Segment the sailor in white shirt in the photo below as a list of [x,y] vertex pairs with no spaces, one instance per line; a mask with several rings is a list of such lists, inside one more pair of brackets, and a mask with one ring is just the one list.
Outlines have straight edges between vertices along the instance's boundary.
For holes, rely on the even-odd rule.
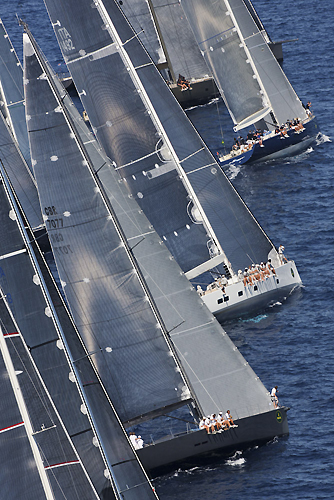
[[230,412],[230,410],[227,410],[226,415],[225,413],[225,418],[229,425],[230,428],[230,426],[234,427],[238,427],[238,426],[234,424],[233,418]]
[[276,386],[272,389],[271,394],[271,399],[273,403],[274,407],[274,408],[278,408],[279,404],[278,398],[277,395],[278,390],[278,386]]
[[134,449],[137,449],[137,437],[134,432],[130,432],[129,438],[132,445],[133,445]]
[[139,435],[136,440],[137,446],[136,450],[137,449],[139,449],[143,448],[144,442],[140,435]]

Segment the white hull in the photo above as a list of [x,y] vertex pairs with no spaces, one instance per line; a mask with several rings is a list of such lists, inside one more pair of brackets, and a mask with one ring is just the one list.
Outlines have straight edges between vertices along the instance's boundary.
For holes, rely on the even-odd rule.
[[283,300],[297,287],[301,286],[302,283],[294,261],[290,261],[276,268],[275,267],[276,274],[269,277],[263,281],[258,281],[253,285],[244,286],[243,281],[231,284],[225,287],[225,295],[221,288],[210,291],[202,295],[202,299],[209,309],[220,321],[247,314],[249,314],[258,309],[264,308],[274,301]]

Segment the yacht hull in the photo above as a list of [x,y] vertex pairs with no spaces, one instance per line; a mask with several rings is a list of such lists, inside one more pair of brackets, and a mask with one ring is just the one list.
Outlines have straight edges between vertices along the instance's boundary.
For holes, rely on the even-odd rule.
[[296,155],[304,151],[315,141],[316,137],[319,132],[316,120],[313,118],[303,125],[305,130],[299,133],[292,132],[288,132],[287,137],[283,139],[278,135],[273,136],[263,140],[263,148],[257,142],[251,150],[246,153],[240,154],[225,160],[220,157],[220,162],[222,167],[233,164],[234,165],[264,161]]
[[221,288],[216,289],[209,292],[202,296],[203,301],[220,322],[230,319],[254,313],[257,310],[263,309],[274,302],[283,300],[296,288],[302,284],[298,271],[294,262],[290,261],[276,268],[276,275],[270,277],[263,281],[258,281],[253,285],[244,286],[242,281],[225,286],[225,295]]
[[276,437],[284,436],[289,434],[287,415],[288,408],[283,407],[268,412],[240,419],[235,421],[238,427],[214,434],[209,434],[204,430],[195,431],[185,434],[174,436],[145,447],[137,452],[140,460],[146,471],[152,475],[175,469],[181,466],[186,467],[199,465],[211,457],[219,455],[226,456],[250,447],[266,443]]
[[204,78],[191,81],[191,90],[189,89],[181,92],[181,88],[175,84],[171,84],[170,88],[175,97],[178,101],[182,108],[188,108],[193,106],[202,105],[207,103],[220,95],[216,85],[213,78]]

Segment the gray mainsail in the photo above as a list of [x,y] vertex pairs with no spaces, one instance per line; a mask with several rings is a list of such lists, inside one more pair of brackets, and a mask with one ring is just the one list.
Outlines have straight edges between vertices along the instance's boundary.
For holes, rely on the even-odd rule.
[[148,2],[145,0],[133,0],[130,2],[122,2],[122,9],[129,20],[134,30],[137,34],[146,48],[156,65],[162,67],[166,66],[166,58],[152,14]]
[[[65,470],[82,462],[85,466],[90,479],[88,485],[75,480],[76,473],[72,474],[75,498],[94,498],[90,484],[94,485],[95,496],[103,499],[125,498],[130,500],[139,499],[157,498],[132,448],[110,401],[107,397],[92,367],[89,356],[81,343],[36,243],[26,220],[21,219],[21,214],[3,168],[1,167],[2,180],[10,203],[9,205],[3,192],[0,198],[1,229],[7,236],[0,238],[2,283],[6,290],[6,297],[10,299],[10,314],[14,313],[23,329],[30,353],[43,376],[43,382],[51,393],[63,420],[72,443],[72,455],[78,453],[81,458],[64,462],[52,461],[53,465],[49,467],[52,481],[58,476],[53,471],[54,467],[61,476],[66,477]],[[42,427],[38,434],[44,447],[52,447],[47,440],[47,435]],[[66,488],[68,494],[67,498],[72,498],[70,489]],[[74,360],[69,356],[70,352],[74,355]]]
[[304,107],[289,82],[267,43],[266,34],[253,16],[251,11],[243,0],[225,0],[221,2],[182,0],[182,5],[201,51],[214,76],[215,81],[235,123],[235,131],[256,123],[265,118],[266,122],[266,128],[272,129],[277,124],[283,124],[289,119],[296,117],[303,120],[307,117]]
[[[38,177],[39,188],[44,214],[60,276],[65,286],[65,291],[75,322],[96,366],[108,393],[113,395],[112,400],[123,422],[167,411],[163,409],[185,404],[187,393],[184,382],[178,373],[168,344],[161,335],[161,325],[147,297],[140,278],[133,266],[129,252],[120,238],[118,228],[101,194],[100,189],[92,174],[83,163],[88,161],[81,154],[75,141],[71,136],[60,107],[51,93],[47,79],[40,78],[42,70],[35,57],[29,53],[29,44],[25,42],[24,46],[26,51],[25,63],[27,110],[29,118],[28,127],[35,173]],[[52,135],[56,125],[55,154],[50,154],[49,144],[43,143],[48,135]],[[62,172],[53,181],[49,183],[47,163],[51,169],[62,165]],[[77,176],[78,185],[74,187],[69,184],[70,190],[65,198],[61,185]],[[133,364],[128,365],[125,374],[125,359],[133,359]],[[154,395],[154,400],[146,398],[147,393]],[[80,297],[80,302],[75,302],[73,297]],[[139,371],[135,358],[143,369]],[[77,197],[76,190],[78,186],[80,191]],[[45,137],[41,133],[41,122]]]
[[[18,392],[14,390],[8,371],[11,367],[5,364],[5,356],[4,349],[1,344],[0,365],[1,391],[0,414],[0,473],[2,496],[7,499],[24,499],[31,500],[47,498],[42,482],[26,428],[15,394]],[[12,378],[15,389],[17,388],[15,381],[15,370],[12,368],[13,377]],[[3,336],[1,331],[0,344],[3,342]],[[16,480],[19,476],[20,480]],[[41,459],[39,455],[40,464]]]
[[[167,80],[176,82],[179,74],[184,75],[191,80],[195,80],[208,77],[209,70],[202,57],[191,29],[180,4],[172,1],[150,0],[136,0],[136,2],[127,3],[123,3],[121,8],[145,47],[152,59],[160,70],[168,67],[169,71],[166,75]],[[157,52],[151,41],[146,39],[149,32],[152,39],[155,34],[161,48],[159,53],[160,58],[158,61],[156,55]],[[165,64],[161,60],[161,52],[164,56]]]
[[[266,261],[273,246],[228,180],[176,101],[116,4],[110,1],[104,4],[98,0],[94,5],[82,2],[82,9],[86,9],[81,24],[75,23],[75,6],[70,2],[46,1],[60,46],[96,135],[142,209],[185,273],[209,260],[209,249],[212,256],[222,255],[221,261],[236,273],[239,268],[243,268],[254,262]],[[87,18],[87,27],[84,38],[81,30]]]
[[15,138],[18,143],[23,156],[26,161],[28,166],[32,171],[30,159],[30,151],[25,116],[24,100],[23,77],[23,72],[21,64],[12,45],[4,25],[0,18],[0,88],[1,104],[0,109],[7,121]]
[[4,116],[0,112],[0,154],[2,161],[6,168],[9,176],[17,194],[31,226],[35,229],[41,227],[43,223],[36,186],[33,176],[29,170],[16,141],[12,134]]
[[[5,324],[11,327],[9,331],[6,329],[0,332],[1,352],[6,363],[7,373],[12,385],[20,410],[22,421],[6,430],[10,431],[10,436],[25,429],[34,458],[32,462],[38,470],[40,479],[44,492],[43,496],[37,496],[41,486],[34,481],[30,482],[29,474],[33,468],[26,451],[16,464],[10,464],[13,473],[17,476],[19,469],[23,468],[23,475],[27,481],[23,483],[24,491],[20,491],[22,487],[22,481],[12,480],[8,493],[5,497],[17,500],[25,498],[46,498],[52,500],[63,498],[66,491],[66,498],[74,500],[98,498],[67,435],[29,356],[28,352],[3,303],[0,304],[2,330]],[[8,407],[3,409],[3,413],[14,423],[15,412],[8,411]],[[10,474],[8,469],[3,472],[5,485],[10,479]],[[0,439],[1,447],[5,447],[5,439]],[[16,448],[15,442],[10,440],[8,444]],[[10,451],[10,456],[22,450]],[[8,459],[6,452],[2,457]]]
[[[142,330],[130,331],[128,293],[126,283],[118,285],[115,292],[109,285],[117,269],[117,262],[113,259],[105,264],[103,282],[100,278],[103,273],[96,267],[98,262],[105,262],[105,255],[113,254],[115,247],[112,243],[110,226],[100,224],[103,186],[93,182],[94,178],[88,167],[89,159],[86,155],[67,112],[63,109],[66,120],[62,118],[59,107],[63,99],[54,100],[55,88],[51,85],[53,93],[46,88],[47,80],[39,78],[43,69],[36,67],[36,59],[26,39],[24,45],[27,112],[31,118],[28,123],[32,153],[42,206],[54,207],[63,221],[55,231],[51,222],[47,224],[64,290],[79,328],[85,335],[85,342],[90,341],[82,325],[83,312],[90,319],[91,333],[99,342],[104,341],[110,352],[117,356],[114,341],[113,321],[109,312],[121,293],[123,310],[122,321],[127,327],[127,335],[138,343],[142,337]],[[132,252],[140,262],[140,268],[146,280],[145,266],[150,269],[148,282],[159,312],[164,319],[169,312],[171,321],[178,318],[179,312],[183,309],[183,321],[168,332],[181,362],[181,368],[190,382],[191,396],[199,405],[199,412],[206,414],[216,412],[227,405],[239,417],[270,411],[270,399],[263,385],[189,284],[177,264],[167,254],[163,269],[159,268],[154,248],[152,253],[142,254],[150,246],[144,241],[156,242],[150,237],[155,233],[151,226],[147,235],[143,234],[136,239]],[[131,228],[129,213],[141,212],[134,199],[128,196],[124,184],[117,182],[116,173],[100,164],[95,166],[95,181],[103,171],[110,198],[130,234]],[[130,350],[124,355],[122,369],[123,379],[119,381],[120,387],[110,387],[110,397],[114,400],[114,390],[120,391],[124,380],[135,371],[138,375],[136,385],[143,370],[152,376],[150,355],[146,361],[143,357],[133,356]],[[59,250],[54,235],[59,235],[62,247],[69,245],[73,253]],[[149,392],[153,404],[159,404],[160,394]],[[75,225],[76,217],[82,222],[85,216],[90,224]],[[100,307],[97,300],[104,293],[104,308]],[[155,343],[151,341],[147,346],[151,353],[156,349]],[[105,326],[109,331],[102,340],[100,332]],[[98,307],[99,317],[94,323],[94,307]],[[163,294],[157,278],[165,280]],[[75,151],[75,137],[81,153],[78,157]],[[140,220],[139,215],[132,222],[132,231]],[[160,239],[159,243],[163,252],[168,252]],[[38,124],[44,119],[43,133]],[[168,365],[171,353],[163,361]],[[84,275],[86,288],[81,286]],[[62,144],[56,150],[56,141]],[[33,95],[38,102],[31,102]],[[94,218],[91,208],[93,199]],[[113,176],[106,176],[109,170]],[[137,405],[134,399],[132,405]]]

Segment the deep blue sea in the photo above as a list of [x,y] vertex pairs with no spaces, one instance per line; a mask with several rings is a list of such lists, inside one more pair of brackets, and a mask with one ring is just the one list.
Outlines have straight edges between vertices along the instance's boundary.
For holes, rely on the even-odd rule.
[[[269,311],[254,318],[227,324],[225,329],[268,389],[278,384],[280,401],[290,407],[289,416],[290,433],[289,437],[272,442],[265,446],[239,453],[227,460],[219,458],[209,466],[180,471],[155,479],[158,496],[163,500],[207,500],[228,499],[267,500],[272,498],[295,499],[330,499],[334,497],[334,448],[333,427],[334,401],[332,391],[334,387],[334,349],[333,345],[334,323],[334,192],[333,188],[334,166],[334,83],[334,57],[333,0],[304,1],[300,0],[252,0],[272,40],[281,40],[299,38],[297,42],[283,44],[284,70],[297,93],[304,102],[310,100],[322,134],[320,143],[298,157],[250,166],[242,166],[227,173],[242,197],[275,245],[284,244],[286,255],[296,261],[304,287],[282,304],[277,304]],[[55,69],[62,70],[61,57],[42,0],[1,0],[0,14],[20,58],[22,44],[21,31],[16,22],[15,13],[25,18],[38,42]],[[221,145],[221,129],[224,133],[225,144],[232,139],[232,124],[223,105],[221,101],[189,110],[188,115],[214,153]]]

